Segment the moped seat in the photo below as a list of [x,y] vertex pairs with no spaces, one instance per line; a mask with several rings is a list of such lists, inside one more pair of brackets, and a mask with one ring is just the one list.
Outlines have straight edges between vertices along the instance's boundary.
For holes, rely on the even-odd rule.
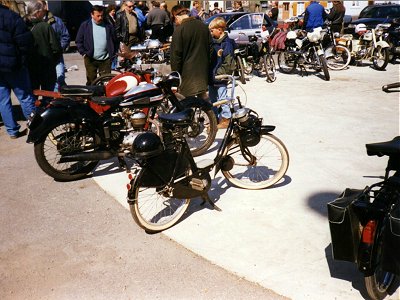
[[60,89],[60,94],[64,96],[101,96],[105,95],[105,87],[103,86],[95,86],[75,85],[65,85],[67,86],[62,86]]
[[378,156],[383,156],[388,155],[386,156],[400,155],[400,136],[396,136],[393,140],[385,142],[366,144],[367,152],[368,155],[371,156],[377,155]]
[[193,109],[187,109],[185,110],[180,112],[168,114],[159,114],[158,118],[162,124],[168,128],[168,127],[179,126],[185,126],[183,127],[189,126],[193,118],[194,113]]

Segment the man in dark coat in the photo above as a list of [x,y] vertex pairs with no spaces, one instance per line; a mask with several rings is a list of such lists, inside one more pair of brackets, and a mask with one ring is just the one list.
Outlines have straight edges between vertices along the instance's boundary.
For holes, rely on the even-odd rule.
[[76,43],[78,51],[84,58],[85,67],[86,69],[87,85],[91,85],[96,78],[98,73],[102,74],[111,73],[111,62],[116,52],[116,45],[117,41],[114,29],[110,24],[103,22],[103,15],[104,7],[96,5],[93,5],[91,16],[92,18],[82,23],[78,31],[76,39]]
[[20,132],[19,130],[21,126],[16,122],[13,116],[11,97],[11,90],[13,90],[21,105],[24,116],[28,119],[30,114],[34,109],[34,98],[32,93],[29,75],[26,65],[28,51],[33,45],[32,33],[28,29],[23,20],[18,14],[8,9],[9,8],[0,4],[0,40],[0,112],[6,129],[11,138],[17,138],[27,133],[26,131]]
[[186,97],[190,96],[199,95],[204,99],[208,86],[208,81],[210,58],[210,51],[212,42],[212,38],[208,28],[203,22],[193,17],[189,17],[189,11],[181,5],[173,6],[171,11],[176,27],[172,36],[171,51],[171,67],[172,71],[178,71],[182,77],[182,81],[179,92]]
[[150,11],[147,16],[147,24],[150,28],[152,31],[152,35],[149,37],[152,39],[157,39],[164,43],[166,40],[165,27],[169,24],[170,20],[169,16],[165,10],[160,9],[160,2],[156,1],[151,2],[153,3],[153,7]]
[[33,35],[34,43],[29,55],[29,62],[28,66],[31,80],[32,88],[53,91],[56,85],[57,78],[56,71],[56,65],[60,60],[62,53],[61,44],[53,28],[47,23],[43,21],[44,16],[46,12],[45,7],[40,1],[29,1],[27,7],[27,24]]

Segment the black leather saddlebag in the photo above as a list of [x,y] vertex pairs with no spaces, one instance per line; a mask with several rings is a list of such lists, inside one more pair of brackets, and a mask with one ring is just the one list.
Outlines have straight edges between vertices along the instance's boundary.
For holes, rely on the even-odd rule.
[[387,222],[385,227],[383,236],[382,255],[382,269],[389,272],[400,276],[400,202],[398,202],[393,208],[389,214],[388,222]]
[[357,201],[368,201],[368,190],[366,187],[364,190],[347,188],[337,199],[327,204],[328,208],[328,215],[331,237],[333,258],[336,260],[342,260],[356,263],[359,243],[361,235],[359,219],[353,208],[353,203]]

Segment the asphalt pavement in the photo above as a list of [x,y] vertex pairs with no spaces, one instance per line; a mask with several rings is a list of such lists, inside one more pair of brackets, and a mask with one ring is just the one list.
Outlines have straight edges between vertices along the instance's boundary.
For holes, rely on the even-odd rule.
[[[207,260],[239,276],[292,299],[361,299],[366,297],[362,275],[353,264],[332,260],[326,204],[331,201],[347,187],[362,188],[379,180],[384,174],[386,158],[367,157],[364,144],[389,140],[399,134],[399,93],[383,93],[381,87],[386,84],[399,81],[399,65],[389,65],[385,71],[376,71],[366,62],[365,65],[331,73],[331,81],[325,82],[320,75],[310,72],[307,76],[278,74],[276,82],[268,83],[262,78],[252,76],[246,84],[238,87],[237,92],[249,107],[258,112],[264,119],[264,124],[276,125],[275,135],[283,141],[289,151],[290,159],[289,169],[283,180],[270,189],[251,191],[232,187],[219,172],[213,182],[210,194],[222,211],[218,212],[199,205],[200,201],[194,200],[181,223],[162,233]],[[116,200],[126,207],[126,192],[127,174],[119,169],[115,160],[101,162],[92,177],[99,186]],[[82,61],[76,54],[67,54],[66,59],[67,68],[76,64],[78,68],[67,73],[67,83],[72,84],[84,84],[85,79]],[[208,156],[212,156],[221,136],[221,130]],[[399,290],[388,299],[400,299]]]

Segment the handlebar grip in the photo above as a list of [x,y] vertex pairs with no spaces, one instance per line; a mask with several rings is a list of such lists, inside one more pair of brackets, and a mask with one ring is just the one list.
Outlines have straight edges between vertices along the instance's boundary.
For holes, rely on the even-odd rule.
[[229,102],[231,100],[224,99],[226,100],[221,100],[214,103],[213,104],[214,107],[216,107]]
[[232,75],[224,74],[220,75],[216,75],[215,78],[216,80],[231,79],[232,77]]

